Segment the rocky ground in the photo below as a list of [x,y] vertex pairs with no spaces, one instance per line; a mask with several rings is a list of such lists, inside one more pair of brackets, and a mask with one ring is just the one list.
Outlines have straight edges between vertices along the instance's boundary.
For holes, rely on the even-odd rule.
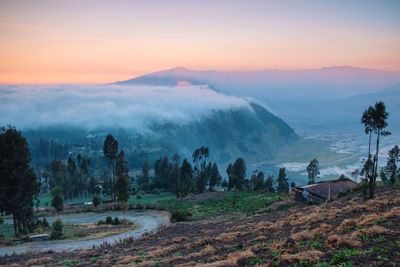
[[396,266],[400,264],[400,189],[380,189],[375,199],[364,201],[360,195],[356,193],[319,205],[299,205],[294,207],[286,202],[281,205],[273,204],[275,209],[265,209],[260,213],[249,216],[237,214],[194,222],[175,223],[153,235],[148,235],[140,240],[129,239],[112,246],[107,244],[94,249],[60,253],[48,252],[37,254],[28,254],[3,257],[0,262],[3,266],[37,265],[54,266],[202,266],[348,266]]

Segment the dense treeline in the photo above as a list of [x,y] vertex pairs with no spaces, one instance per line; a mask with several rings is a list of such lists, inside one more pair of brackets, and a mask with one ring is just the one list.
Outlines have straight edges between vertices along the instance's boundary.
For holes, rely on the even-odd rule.
[[97,183],[95,178],[91,176],[90,163],[90,159],[82,156],[79,153],[75,159],[71,154],[66,162],[58,159],[51,162],[42,173],[43,185],[45,190],[49,191],[56,187],[61,188],[65,199],[80,198],[92,195],[95,189]]
[[141,174],[137,176],[136,182],[139,190],[147,192],[155,192],[164,191],[173,192],[178,198],[184,197],[190,193],[199,194],[206,191],[229,190],[236,192],[237,190],[256,191],[263,191],[283,193],[288,193],[290,188],[288,179],[286,176],[285,168],[280,168],[277,180],[271,175],[265,178],[264,173],[258,170],[254,171],[250,179],[246,178],[246,163],[244,159],[240,157],[232,163],[228,165],[226,172],[229,180],[222,180],[217,163],[209,161],[210,150],[204,146],[197,149],[193,152],[191,161],[185,158],[182,162],[179,155],[175,154],[171,160],[166,156],[159,158],[154,164],[154,176],[150,176],[150,166],[147,160],[144,162]]

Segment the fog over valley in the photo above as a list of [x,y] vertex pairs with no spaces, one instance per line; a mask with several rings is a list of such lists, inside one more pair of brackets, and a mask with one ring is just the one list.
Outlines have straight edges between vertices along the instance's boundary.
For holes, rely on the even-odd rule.
[[155,123],[170,123],[183,124],[203,118],[218,110],[227,110],[241,108],[251,109],[247,101],[239,97],[225,95],[217,92],[206,86],[131,86],[107,85],[62,85],[56,86],[0,85],[0,125],[12,124],[21,129],[35,129],[48,126],[71,126],[91,130],[102,128],[115,128],[132,129],[138,132],[143,133],[149,130],[149,126]]

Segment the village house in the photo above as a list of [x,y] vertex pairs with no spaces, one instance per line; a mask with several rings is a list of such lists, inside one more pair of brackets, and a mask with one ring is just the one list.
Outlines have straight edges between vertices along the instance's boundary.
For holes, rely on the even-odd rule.
[[346,178],[342,179],[323,181],[319,182],[315,184],[308,185],[300,187],[293,187],[293,195],[295,200],[305,202],[322,202],[336,196],[341,193],[345,193],[353,190],[359,187],[359,184],[350,179]]

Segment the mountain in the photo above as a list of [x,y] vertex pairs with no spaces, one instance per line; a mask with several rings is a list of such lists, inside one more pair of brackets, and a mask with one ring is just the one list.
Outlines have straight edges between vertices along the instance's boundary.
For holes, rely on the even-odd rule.
[[210,116],[197,121],[196,120],[189,124],[180,126],[175,124],[157,126],[152,129],[162,139],[167,140],[178,151],[189,157],[194,149],[204,145],[209,146],[213,159],[221,163],[226,163],[231,161],[240,156],[244,157],[249,162],[265,161],[274,159],[274,155],[286,146],[296,142],[298,138],[293,129],[281,119],[269,112],[261,105],[254,103],[250,103],[251,109],[243,108],[226,111],[216,111]]
[[14,124],[27,137],[32,153],[34,165],[44,166],[54,159],[65,159],[69,153],[91,155],[93,165],[101,167],[103,158],[102,149],[104,139],[108,132],[115,136],[133,168],[140,168],[145,159],[152,163],[159,157],[167,155],[171,157],[176,153],[191,160],[193,150],[201,146],[209,146],[211,160],[224,164],[231,162],[238,157],[243,157],[249,162],[272,161],[285,146],[295,143],[299,138],[293,129],[280,118],[269,111],[256,101],[220,93],[205,86],[136,86],[118,85],[96,86],[54,86],[47,88],[27,86],[18,87],[0,86],[0,115],[7,114],[7,116],[0,116],[0,125]]
[[207,84],[212,87],[225,93],[241,96],[248,96],[253,97],[261,101],[269,101],[277,99],[306,99],[310,97],[321,99],[341,98],[347,96],[358,94],[373,92],[400,82],[400,72],[376,70],[344,66],[305,70],[278,70],[246,71],[196,71],[181,67],[171,69],[152,73],[128,80],[116,82],[117,84],[124,85],[175,85],[182,81],[187,81],[193,84]]

